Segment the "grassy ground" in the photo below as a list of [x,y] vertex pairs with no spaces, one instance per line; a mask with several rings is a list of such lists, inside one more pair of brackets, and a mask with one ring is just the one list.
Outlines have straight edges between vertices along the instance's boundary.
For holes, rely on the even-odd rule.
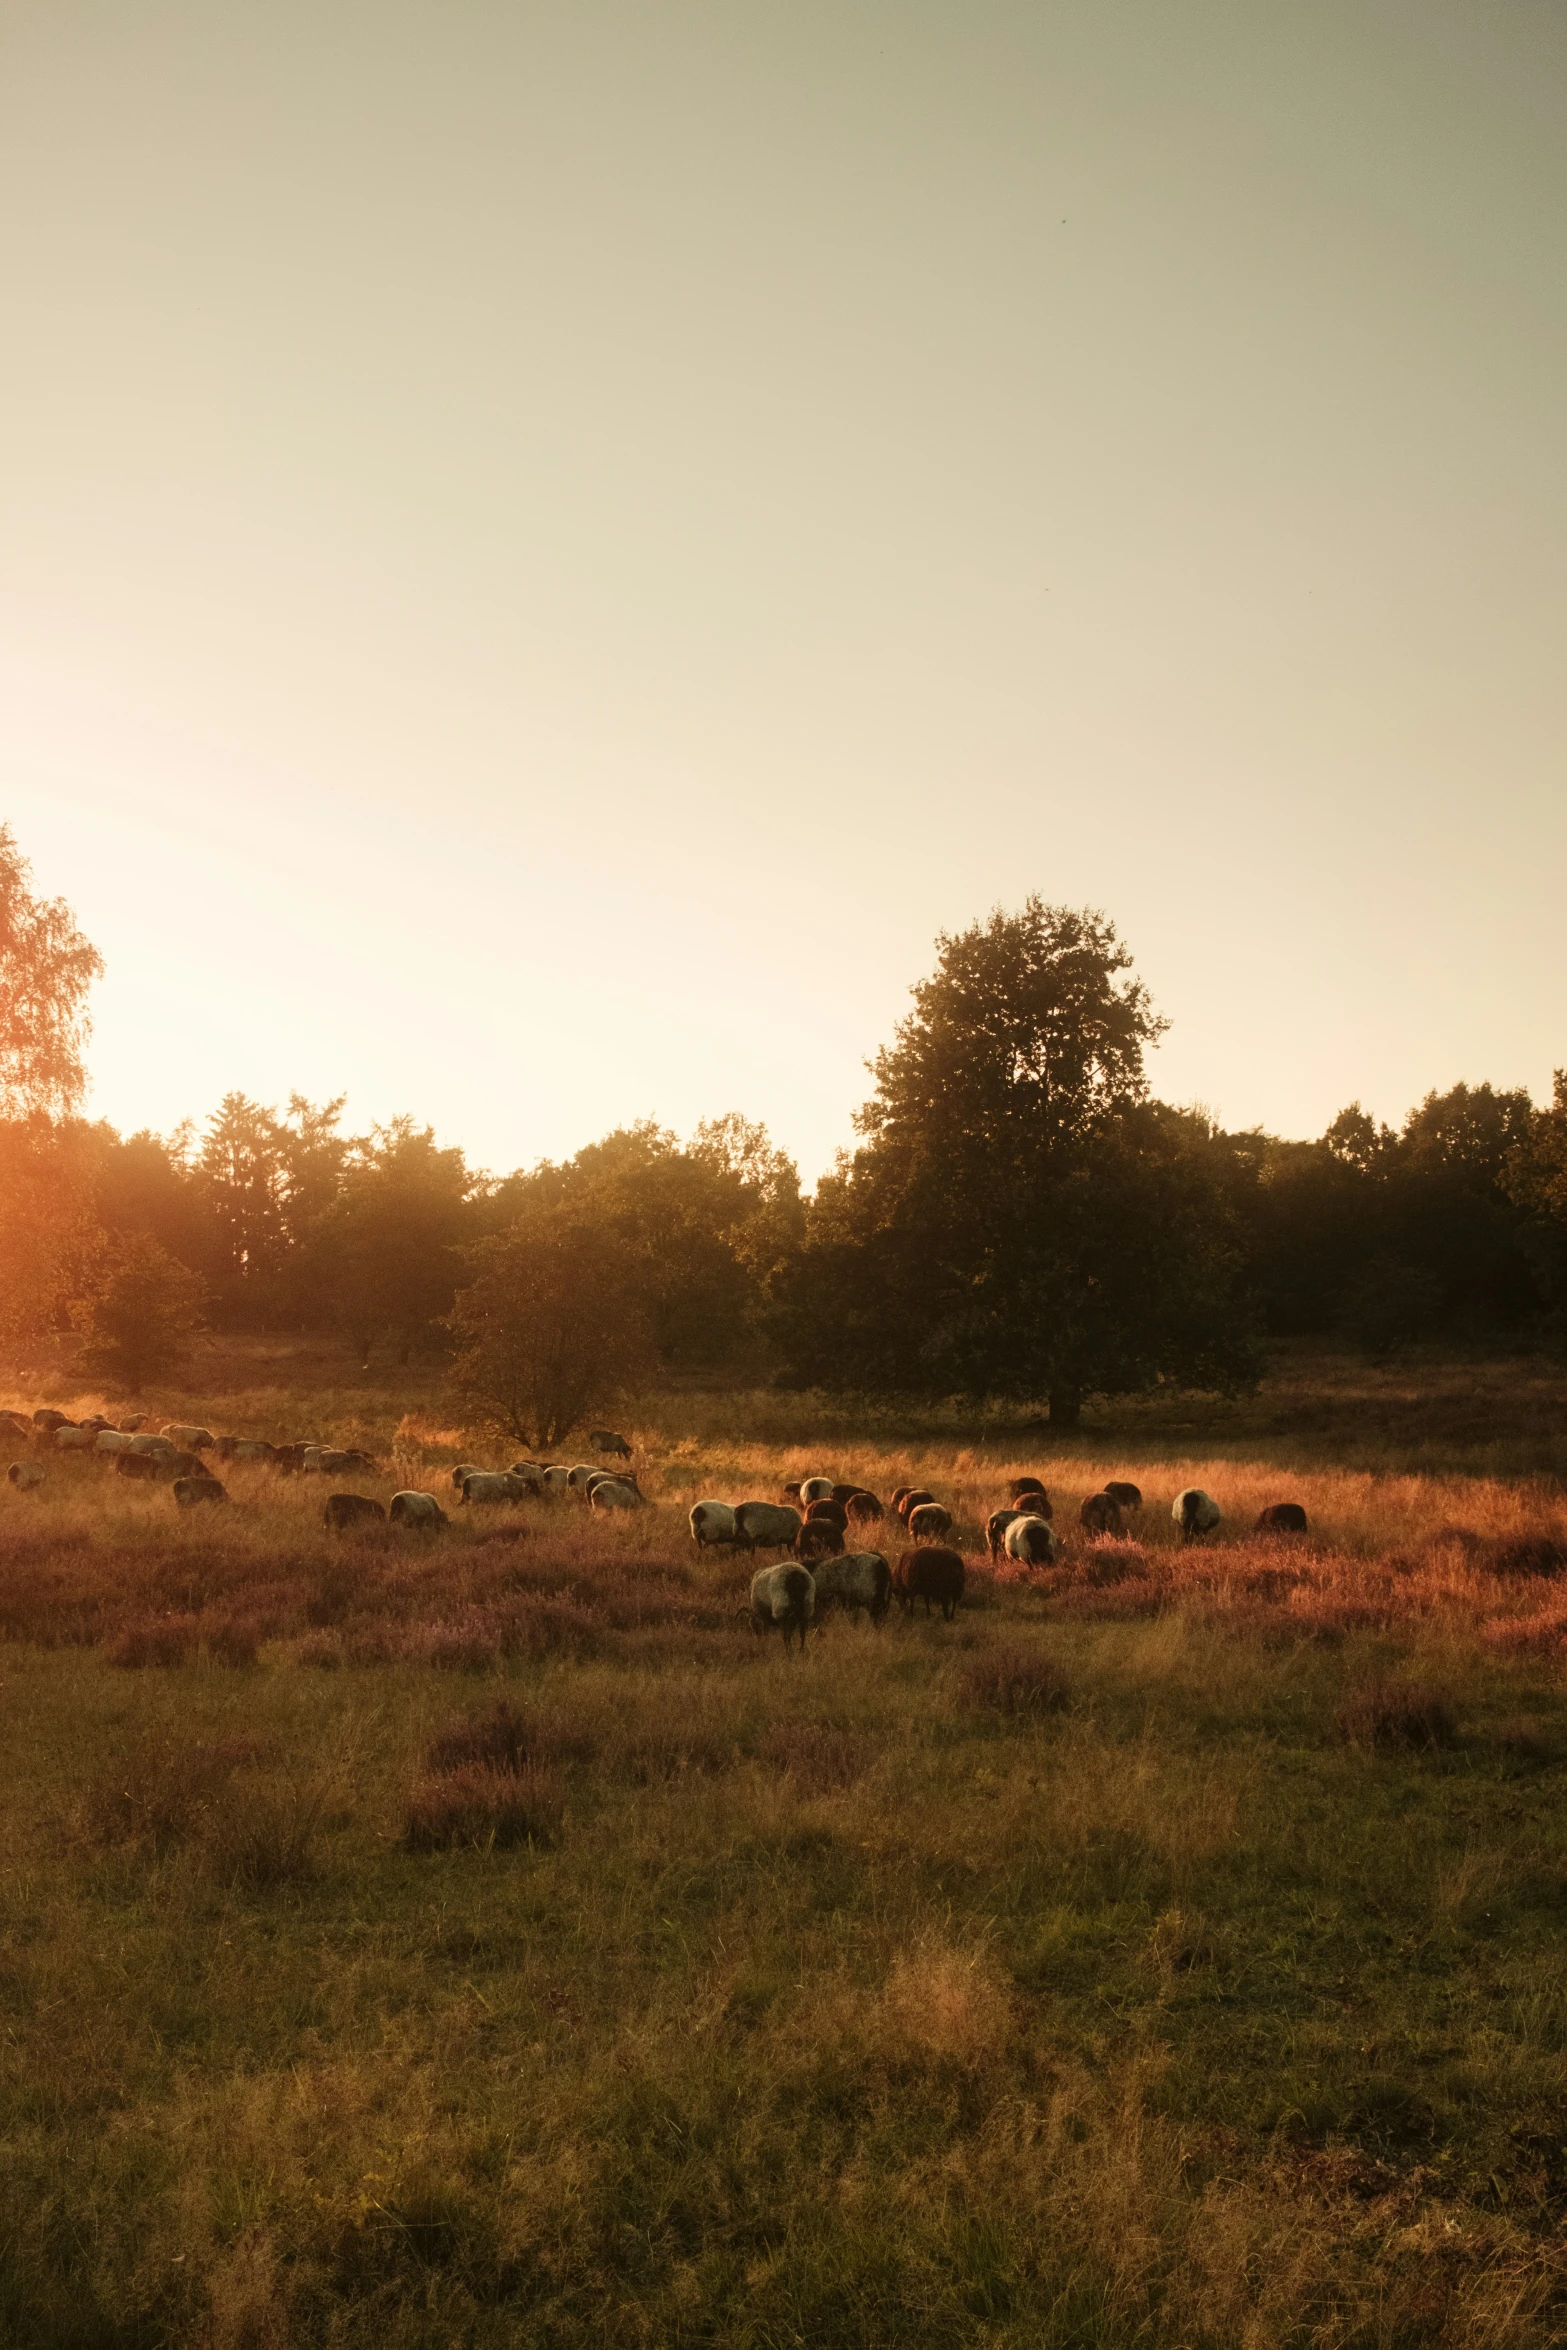
[[[0,1738],[6,1871],[0,1925],[0,2339],[33,2345],[813,2345],[1549,2345],[1567,2332],[1567,1720],[1561,1670],[1567,1506],[1552,1479],[1403,1472],[1385,1431],[1380,1463],[1335,1467],[1313,1430],[1269,1448],[1264,1428],[1100,1426],[1042,1456],[1002,1431],[758,1430],[705,1403],[642,1432],[652,1514],[598,1527],[574,1506],[535,1506],[428,1539],[328,1539],[318,1484],[235,1471],[229,1511],[182,1520],[167,1496],[62,1459],[37,1497],[0,1487]],[[743,1629],[744,1565],[694,1554],[681,1519],[698,1494],[766,1494],[806,1467],[889,1487],[916,1474],[954,1507],[969,1551],[1014,1466],[1047,1475],[1063,1528],[1106,1473],[1131,1476],[1150,1496],[1135,1543],[1070,1546],[1057,1570],[1010,1582],[976,1570],[959,1620],[827,1627],[801,1664]],[[168,1401],[233,1426],[372,1439],[402,1479],[434,1485],[463,1447],[434,1388],[354,1391],[279,1355]],[[1216,1543],[1181,1553],[1167,1501],[1193,1472],[1227,1509]],[[1315,1531],[1293,1547],[1249,1535],[1258,1506],[1303,1499]],[[1489,1441],[1530,1449],[1537,1375]]]

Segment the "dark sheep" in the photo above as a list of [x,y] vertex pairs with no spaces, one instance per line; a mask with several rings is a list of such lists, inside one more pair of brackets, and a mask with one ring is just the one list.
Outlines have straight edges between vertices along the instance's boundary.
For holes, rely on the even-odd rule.
[[1015,1508],[1003,1508],[992,1513],[986,1522],[986,1540],[991,1559],[998,1562],[1004,1554],[1005,1535],[1009,1526],[1021,1513]]
[[928,1617],[933,1600],[940,1608],[945,1621],[951,1622],[963,1595],[966,1573],[962,1556],[946,1547],[921,1547],[902,1553],[893,1576],[893,1588],[905,1615],[911,1613],[916,1600],[922,1600]]
[[1085,1499],[1079,1511],[1080,1524],[1091,1539],[1106,1537],[1122,1538],[1125,1530],[1121,1509],[1107,1491],[1102,1491]]
[[889,1505],[895,1512],[901,1514],[903,1500],[914,1489],[908,1486],[899,1486],[890,1496]]
[[842,1504],[830,1499],[821,1499],[810,1503],[806,1509],[806,1522],[820,1521],[832,1524],[840,1531],[846,1531],[848,1520],[847,1512]]
[[808,1566],[823,1558],[840,1555],[845,1551],[845,1530],[829,1518],[809,1520],[802,1526],[794,1544],[794,1553],[801,1563]]
[[788,1500],[797,1504],[800,1502],[802,1480],[794,1479],[784,1483],[780,1489]]
[[1308,1530],[1307,1513],[1302,1505],[1287,1502],[1267,1506],[1261,1511],[1256,1522],[1256,1531],[1260,1533],[1278,1533],[1305,1534]]
[[935,1541],[951,1533],[953,1521],[950,1512],[939,1504],[928,1502],[909,1509],[905,1518],[909,1534],[918,1542]]
[[178,1507],[185,1509],[211,1503],[225,1503],[228,1498],[225,1487],[213,1476],[202,1474],[180,1476],[173,1483],[173,1497]]
[[853,1493],[844,1505],[849,1518],[854,1521],[868,1523],[880,1521],[884,1515],[883,1505],[877,1495],[862,1489]]
[[910,1488],[902,1490],[902,1498],[894,1505],[906,1524],[914,1508],[936,1504],[936,1496],[925,1488]]
[[1132,1483],[1124,1481],[1108,1481],[1102,1490],[1125,1513],[1134,1513],[1140,1511],[1143,1505],[1143,1496],[1140,1488]]
[[35,1411],[32,1416],[34,1428],[48,1433],[52,1433],[62,1427],[67,1427],[75,1425],[63,1412],[51,1407],[44,1407]]
[[1048,1501],[1048,1493],[1042,1481],[1032,1475],[1012,1480],[1009,1486],[1009,1496],[1013,1503],[1018,1503],[1026,1497],[1037,1497],[1045,1506],[1036,1513],[1049,1518],[1052,1514]]
[[386,1510],[380,1502],[356,1494],[339,1493],[329,1496],[323,1508],[323,1525],[328,1531],[341,1532],[356,1525],[386,1522]]

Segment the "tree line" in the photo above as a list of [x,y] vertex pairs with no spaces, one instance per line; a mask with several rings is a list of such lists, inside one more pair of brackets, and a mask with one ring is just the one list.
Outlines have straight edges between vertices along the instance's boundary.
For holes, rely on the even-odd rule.
[[1395,1132],[1350,1104],[1315,1142],[1236,1132],[1152,1097],[1144,1058],[1165,1028],[1110,921],[1036,898],[944,938],[896,1036],[875,1058],[855,1142],[809,1196],[764,1127],[731,1113],[681,1139],[649,1121],[611,1134],[566,1160],[493,1177],[409,1116],[353,1135],[339,1100],[265,1105],[231,1093],[201,1127],[125,1135],[81,1115],[88,993],[100,966],[61,901],[38,901],[14,839],[0,827],[0,1348],[14,1356],[74,1330],[82,1364],[134,1381],[169,1366],[197,1320],[231,1333],[286,1328],[334,1334],[362,1360],[448,1352],[481,1418],[542,1443],[647,1380],[773,1382],[897,1396],[1035,1399],[1068,1424],[1087,1399],[1171,1385],[1233,1393],[1254,1381],[1269,1334],[1338,1334],[1376,1354],[1423,1337],[1560,1344],[1567,1335],[1567,1075],[1548,1106],[1485,1083],[1428,1095]]

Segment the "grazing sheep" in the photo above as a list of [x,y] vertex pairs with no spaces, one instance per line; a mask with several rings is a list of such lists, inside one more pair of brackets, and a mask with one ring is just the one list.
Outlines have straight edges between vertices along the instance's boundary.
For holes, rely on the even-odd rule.
[[902,1554],[893,1575],[893,1588],[905,1615],[911,1613],[915,1600],[923,1600],[927,1617],[933,1600],[940,1606],[944,1621],[951,1622],[962,1597],[966,1578],[963,1557],[948,1547],[915,1548]]
[[1051,1527],[1044,1519],[1030,1512],[1024,1512],[1015,1517],[1005,1530],[1003,1540],[1006,1555],[1017,1563],[1027,1566],[1051,1565],[1059,1554],[1060,1544]]
[[71,1423],[53,1429],[51,1441],[54,1449],[61,1451],[91,1451],[96,1443],[96,1432]]
[[127,1450],[117,1456],[114,1463],[115,1473],[122,1478],[156,1481],[160,1473],[160,1455],[145,1454]]
[[171,1440],[164,1435],[132,1432],[130,1437],[129,1452],[139,1455],[172,1455],[176,1449]]
[[953,1521],[950,1512],[939,1504],[928,1502],[909,1509],[906,1515],[906,1524],[910,1534],[916,1542],[936,1541],[951,1533]]
[[390,1524],[407,1526],[422,1530],[431,1530],[447,1526],[450,1521],[433,1494],[407,1488],[394,1494],[389,1505]]
[[890,1608],[892,1579],[887,1559],[876,1551],[829,1557],[813,1570],[818,1612],[831,1605],[845,1609],[856,1622],[862,1610],[868,1612],[873,1623],[882,1621]]
[[130,1436],[118,1431],[101,1429],[96,1433],[93,1448],[96,1454],[107,1456],[116,1455],[127,1450],[131,1442]]
[[1140,1511],[1143,1505],[1143,1496],[1140,1488],[1132,1483],[1124,1481],[1108,1481],[1103,1488],[1104,1493],[1127,1515]]
[[629,1460],[632,1456],[632,1447],[625,1437],[613,1431],[601,1429],[594,1429],[588,1431],[588,1442],[593,1449],[602,1454],[615,1455]]
[[215,1449],[219,1459],[228,1462],[272,1463],[275,1458],[276,1448],[266,1440],[228,1436],[219,1438]]
[[895,1513],[901,1514],[902,1503],[906,1495],[914,1489],[908,1486],[900,1486],[894,1490],[889,1499],[889,1505]]
[[228,1500],[226,1489],[219,1480],[203,1472],[178,1477],[173,1481],[172,1492],[177,1506],[186,1509],[210,1503],[222,1503]]
[[883,1504],[876,1495],[861,1488],[851,1495],[844,1505],[849,1518],[854,1521],[868,1523],[880,1521],[884,1515]]
[[711,1499],[694,1504],[689,1513],[689,1523],[693,1541],[701,1548],[718,1543],[733,1544],[736,1539],[735,1512],[731,1506]]
[[273,1466],[279,1475],[295,1475],[303,1473],[306,1453],[309,1448],[302,1442],[290,1442],[273,1447]]
[[74,1425],[66,1414],[53,1407],[44,1407],[34,1411],[32,1418],[34,1428],[47,1433],[66,1427]]
[[0,1432],[7,1432],[19,1438],[30,1438],[33,1433],[32,1425],[18,1414],[8,1410],[0,1410]]
[[176,1449],[193,1452],[211,1449],[215,1441],[211,1433],[203,1427],[176,1423],[167,1423],[161,1432]]
[[1256,1522],[1256,1531],[1260,1533],[1278,1533],[1305,1534],[1308,1530],[1307,1514],[1302,1504],[1286,1502],[1267,1506],[1261,1511]]
[[317,1472],[336,1475],[358,1473],[373,1475],[378,1473],[379,1464],[363,1450],[355,1448],[323,1448],[319,1450]]
[[454,1491],[460,1492],[468,1476],[485,1473],[478,1464],[468,1463],[460,1463],[451,1470],[451,1483]]
[[734,1508],[736,1546],[752,1550],[759,1548],[791,1548],[798,1536],[803,1522],[800,1512],[790,1507],[763,1501],[746,1501]]
[[596,1481],[588,1497],[590,1507],[595,1514],[604,1515],[621,1510],[641,1509],[650,1506],[646,1498],[629,1478],[607,1478]]
[[936,1505],[936,1496],[925,1488],[910,1488],[903,1491],[902,1499],[896,1505],[898,1513],[907,1525],[911,1513],[915,1508]]
[[807,1631],[815,1615],[815,1586],[811,1574],[800,1565],[779,1565],[758,1570],[752,1579],[750,1590],[751,1621],[754,1631],[760,1635],[777,1628],[783,1632],[786,1654],[796,1632],[804,1655]]
[[507,1472],[470,1471],[464,1479],[460,1498],[465,1505],[499,1506],[518,1502],[526,1497],[526,1488]]
[[1172,1520],[1181,1528],[1183,1542],[1191,1542],[1216,1530],[1221,1523],[1222,1513],[1217,1503],[1202,1489],[1186,1488],[1176,1496],[1171,1511]]
[[808,1506],[813,1502],[833,1499],[833,1480],[822,1476],[815,1476],[802,1481],[799,1496],[802,1503]]
[[843,1553],[845,1546],[845,1532],[830,1519],[807,1520],[802,1526],[793,1547],[796,1556],[804,1564],[813,1565],[816,1560]]
[[781,1490],[786,1499],[798,1503],[801,1497],[801,1482],[798,1478],[783,1483]]
[[1035,1513],[1048,1518],[1053,1514],[1049,1505],[1047,1489],[1041,1480],[1030,1475],[1010,1481],[1008,1490],[1011,1501],[1017,1504],[1034,1497],[1044,1505]]
[[571,1466],[568,1475],[568,1482],[573,1490],[584,1491],[592,1478],[603,1473],[597,1464],[579,1464]]
[[386,1522],[387,1512],[382,1504],[370,1498],[350,1493],[334,1493],[328,1497],[322,1512],[323,1524],[327,1531],[342,1532],[355,1525]]
[[542,1471],[542,1487],[546,1496],[557,1498],[570,1491],[570,1472],[564,1465],[550,1465]]
[[544,1491],[543,1472],[540,1465],[531,1461],[521,1460],[511,1464],[508,1473],[522,1485],[531,1496],[542,1497]]
[[1080,1524],[1091,1539],[1107,1537],[1124,1538],[1125,1528],[1121,1509],[1107,1491],[1102,1491],[1085,1499],[1079,1511]]
[[805,1510],[806,1523],[821,1521],[835,1525],[841,1531],[846,1530],[848,1521],[847,1512],[843,1505],[829,1497],[811,1500]]
[[144,1413],[136,1413],[123,1417],[118,1425],[120,1432],[131,1434],[137,1433],[143,1429],[148,1415]]
[[829,1498],[842,1506],[847,1507],[848,1502],[863,1490],[853,1483],[839,1482],[833,1485]]
[[1004,1508],[992,1512],[986,1523],[986,1543],[992,1561],[998,1561],[1004,1553],[1004,1537],[1009,1526],[1021,1515],[1026,1514],[1015,1508]]
[[46,1478],[46,1470],[35,1461],[21,1461],[10,1464],[7,1472],[8,1480],[12,1486],[21,1491],[33,1491],[42,1486]]

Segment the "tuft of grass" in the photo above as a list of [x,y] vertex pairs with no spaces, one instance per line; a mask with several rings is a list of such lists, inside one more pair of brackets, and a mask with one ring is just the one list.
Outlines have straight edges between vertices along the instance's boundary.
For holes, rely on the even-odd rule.
[[420,1782],[410,1796],[404,1820],[403,1845],[410,1852],[430,1852],[455,1848],[502,1849],[553,1843],[559,1832],[564,1807],[560,1790],[552,1774],[540,1768],[502,1769],[475,1761]]
[[1389,1751],[1427,1751],[1455,1744],[1459,1733],[1457,1715],[1447,1695],[1421,1682],[1384,1680],[1367,1684],[1352,1694],[1340,1708],[1336,1719],[1342,1736],[1350,1743],[1370,1749]]
[[970,1705],[989,1708],[1007,1715],[1032,1715],[1063,1709],[1070,1700],[1070,1682],[1055,1659],[1035,1647],[997,1645],[981,1654],[961,1670],[958,1687]]

